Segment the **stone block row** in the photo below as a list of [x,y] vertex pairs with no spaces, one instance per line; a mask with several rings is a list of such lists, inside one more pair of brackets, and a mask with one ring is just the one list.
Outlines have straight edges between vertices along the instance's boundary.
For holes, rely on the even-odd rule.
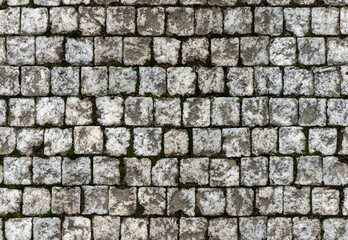
[[170,239],[205,239],[206,236],[212,239],[238,239],[239,236],[246,240],[279,239],[285,240],[296,239],[324,239],[331,240],[347,238],[346,230],[348,224],[347,220],[343,218],[326,218],[322,222],[318,219],[303,217],[275,217],[269,218],[260,216],[254,217],[227,218],[223,217],[215,218],[192,217],[148,218],[123,217],[105,216],[95,216],[92,218],[74,216],[61,219],[56,217],[46,218],[29,217],[21,218],[14,218],[0,221],[4,224],[4,236],[9,240],[18,240],[16,239],[30,240],[32,236],[38,240],[53,239],[51,240],[68,239],[103,240],[107,239],[114,240],[121,238],[125,240],[137,239],[141,240]]
[[[0,215],[5,216],[20,214],[24,216],[44,216],[50,213],[57,216],[64,215],[74,215],[78,214],[87,215],[136,216],[140,211],[142,216],[149,216],[153,215],[170,217],[180,215],[193,217],[198,216],[219,216],[226,215],[234,217],[253,216],[260,214],[266,216],[271,216],[279,214],[290,215],[302,215],[313,214],[317,217],[322,216],[348,215],[348,189],[341,190],[324,187],[307,187],[297,188],[292,186],[278,187],[261,187],[254,190],[250,188],[229,188],[225,189],[215,188],[179,188],[145,187],[120,188],[104,186],[86,186],[80,187],[53,187],[51,192],[45,188],[25,187],[23,191],[15,189],[0,188]],[[344,197],[341,200],[340,194]]]
[[[307,97],[344,97],[348,95],[348,66],[334,67],[317,67],[310,69],[290,66],[285,68],[277,67],[230,67],[226,69],[222,67],[171,67],[167,68],[159,67],[108,67],[104,66],[94,67],[55,67],[51,68],[40,66],[25,66],[21,67],[9,66],[0,66],[0,96],[16,96],[33,97],[53,95],[60,96],[84,96],[97,97],[111,95],[135,95],[157,97],[179,97],[200,96],[204,94],[219,94],[219,96],[247,97],[256,96],[285,96],[290,98]],[[343,100],[333,99],[328,99],[333,102]]]
[[80,6],[78,9],[74,7],[30,8],[7,8],[0,11],[0,20],[3,26],[0,30],[0,35],[22,34],[27,35],[43,34],[49,31],[53,34],[65,34],[77,31],[84,36],[100,35],[104,33],[114,35],[137,34],[144,36],[160,36],[164,35],[185,36],[215,34],[219,35],[226,34],[252,34],[278,36],[289,32],[298,36],[303,36],[307,34],[324,35],[332,36],[342,34],[348,34],[348,8],[329,7],[297,8],[267,7],[258,7],[254,9],[250,7],[224,8],[214,7],[207,8],[177,7],[142,7],[136,8],[132,6],[92,7]]
[[39,157],[5,157],[0,172],[0,181],[7,185],[55,185],[74,186],[90,184],[101,185],[151,186],[166,187],[189,187],[193,186],[230,187],[242,186],[246,187],[261,186],[289,186],[294,184],[298,186],[346,186],[348,182],[348,166],[340,158],[331,156],[327,157],[313,156],[309,155],[295,158],[287,156],[255,157],[244,157],[240,159],[210,158],[183,158],[179,160],[175,158],[160,158],[156,159],[142,158],[124,158],[120,159],[104,156],[93,157],[93,161],[88,157],[81,157],[74,159],[63,157],[51,157],[47,158]]
[[219,38],[193,37],[186,40],[180,40],[176,38],[168,37],[98,37],[66,38],[62,36],[41,36],[37,37],[31,36],[11,36],[4,38],[0,37],[0,64],[18,65],[43,65],[67,63],[73,65],[98,65],[108,64],[132,66],[139,65],[151,65],[154,61],[158,64],[177,65],[191,63],[218,66],[266,66],[270,64],[277,66],[304,65],[338,65],[347,64],[348,44],[348,39],[315,37],[287,37],[271,38],[266,36]]
[[[49,6],[72,5],[88,5],[90,4],[94,6],[97,5],[111,5],[120,3],[124,5],[181,5],[200,5],[221,6],[234,6],[240,2],[237,0],[180,0],[138,0],[137,1],[131,0],[65,0],[33,0],[33,4],[37,6]],[[348,0],[324,0],[319,2],[319,4],[314,0],[269,0],[263,2],[262,0],[242,0],[240,3],[248,5],[258,5],[262,3],[262,5],[267,4],[271,6],[301,6],[312,5],[316,6],[318,5],[341,6],[348,5]],[[5,3],[9,6],[24,6],[30,4],[30,0],[0,0],[0,6],[5,4]]]
[[77,154],[107,154],[111,156],[127,156],[130,152],[137,156],[186,156],[190,154],[197,156],[215,156],[238,157],[277,154],[283,154],[287,155],[298,154],[344,155],[348,154],[348,129],[327,128],[277,127],[256,128],[250,129],[245,127],[237,128],[195,128],[191,130],[177,129],[166,130],[161,128],[146,128],[140,127],[132,129],[123,127],[109,127],[103,128],[99,126],[77,126],[73,128],[68,127],[62,128],[22,128],[0,127],[0,155],[9,155],[17,153],[28,156],[42,154],[47,156],[62,155],[73,152]]

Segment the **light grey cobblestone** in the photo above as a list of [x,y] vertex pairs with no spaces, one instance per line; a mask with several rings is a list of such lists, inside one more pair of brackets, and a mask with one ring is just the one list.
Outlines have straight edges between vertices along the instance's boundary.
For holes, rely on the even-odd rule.
[[266,239],[273,240],[308,239],[348,240],[348,101],[348,0],[59,0],[0,0],[0,217],[0,240],[136,239],[152,240],[163,239]]

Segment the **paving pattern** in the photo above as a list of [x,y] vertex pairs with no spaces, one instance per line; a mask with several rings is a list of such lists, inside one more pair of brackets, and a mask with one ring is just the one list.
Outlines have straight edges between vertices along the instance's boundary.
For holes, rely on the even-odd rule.
[[0,0],[0,240],[114,240],[210,239],[215,240],[291,240],[348,240],[348,0]]

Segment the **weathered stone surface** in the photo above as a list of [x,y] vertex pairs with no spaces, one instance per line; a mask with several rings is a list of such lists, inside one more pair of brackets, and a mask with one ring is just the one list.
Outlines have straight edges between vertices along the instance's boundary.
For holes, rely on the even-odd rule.
[[112,156],[122,156],[127,154],[127,150],[130,144],[130,142],[131,134],[129,129],[121,127],[117,128],[105,128],[104,133],[106,137],[105,149],[108,154]]
[[102,157],[98,156],[93,158],[93,182],[94,184],[107,185],[112,185],[119,184],[120,180],[119,160],[117,159],[106,157]]
[[31,184],[31,180],[32,174],[30,170],[30,169],[32,165],[32,161],[30,157],[7,157],[3,159],[4,181],[5,184],[14,185],[29,185]]
[[189,159],[182,159],[180,165],[180,182],[185,184],[189,184],[206,185],[209,183],[209,171],[208,173],[209,159],[207,158],[193,158]]
[[323,180],[322,165],[322,160],[320,156],[301,156],[301,157],[297,159],[297,177],[295,183],[303,185],[319,185],[321,184]]
[[92,218],[93,234],[93,239],[100,240],[106,239],[115,240],[119,239],[120,233],[120,219],[119,217],[107,216],[96,216]]
[[51,196],[48,190],[43,188],[34,188],[28,187],[24,189],[23,196],[23,215],[31,216],[36,215],[41,215],[47,213],[50,209]]
[[265,217],[243,217],[239,219],[239,230],[242,238],[247,239],[252,239],[259,240],[264,239],[266,238],[267,228],[266,223],[267,225],[267,218]]
[[195,208],[195,189],[193,188],[187,189],[169,188],[167,194],[167,214],[169,215],[173,215],[178,212],[181,211],[185,214],[189,216],[194,216],[195,214],[194,210]]
[[108,193],[108,187],[106,186],[84,186],[82,187],[84,199],[84,204],[82,214],[104,214],[108,213],[108,202],[109,198]]
[[180,226],[179,235],[180,239],[192,239],[196,238],[198,239],[202,239],[205,237],[207,230],[208,226],[208,222],[205,218],[199,217],[195,217],[197,218],[181,218],[180,221]]
[[316,239],[320,238],[321,230],[321,225],[319,220],[317,219],[311,219],[304,217],[297,217],[293,218],[293,236],[298,239]]
[[62,225],[63,239],[91,239],[91,220],[87,218],[83,217],[66,217],[64,220]]
[[287,30],[293,33],[297,36],[302,37],[300,36],[305,36],[308,31],[309,31],[310,23],[310,12],[311,14],[310,8],[285,8],[284,11],[285,26],[286,30]]
[[55,214],[65,214],[69,215],[78,214],[80,213],[81,197],[81,191],[80,187],[53,187],[52,190],[52,213]]
[[38,184],[42,184],[49,185],[61,183],[61,161],[62,163],[61,157],[51,157],[47,159],[35,157],[33,159],[33,183]]
[[309,213],[310,209],[310,198],[309,200],[310,193],[310,189],[311,188],[307,187],[298,188],[290,186],[285,186],[284,189],[284,213],[287,214],[300,214],[304,215]]
[[261,37],[242,37],[240,41],[241,57],[241,59],[244,65],[248,66],[259,65],[267,65],[269,62],[269,37],[263,36],[259,36]]
[[83,65],[92,63],[93,59],[93,42],[92,38],[79,38],[77,39],[69,38],[66,43],[65,46],[65,60],[69,63],[73,65]]
[[128,240],[135,239],[144,240],[148,239],[148,227],[149,223],[148,219],[144,218],[126,218],[122,221],[121,226],[121,235],[123,239]]
[[0,212],[1,216],[3,216],[9,213],[13,213],[20,212],[20,204],[22,196],[22,192],[20,190],[14,189],[1,188],[0,191]]
[[110,215],[114,215],[125,216],[133,214],[135,212],[136,208],[137,201],[136,188],[119,189],[114,187],[110,187],[109,194],[109,213]]
[[262,187],[264,188],[259,188],[256,192],[256,203],[255,207],[259,210],[262,215],[270,215],[278,213],[282,213],[283,209],[283,187]]
[[173,129],[168,132],[164,134],[164,153],[166,156],[177,155],[182,156],[188,153],[189,145],[189,138],[188,134],[186,130],[179,130]]
[[162,148],[161,146],[162,140],[162,129],[160,128],[136,128],[133,130],[134,138],[134,151],[136,155],[141,156],[154,156],[159,155],[160,152]]
[[152,187],[143,187],[138,189],[138,199],[139,203],[144,209],[144,214],[149,215],[163,215],[166,207],[166,189],[164,188]]
[[210,162],[210,186],[215,187],[219,187],[217,186],[223,187],[238,186],[239,184],[239,167],[236,162],[235,160],[229,159],[211,159]]
[[[167,17],[167,22],[166,33],[169,35],[185,36],[189,36],[194,34],[194,10],[193,8],[183,7],[170,7],[166,9]],[[180,21],[177,20],[180,19]]]
[[338,214],[339,210],[339,206],[340,202],[339,197],[339,191],[334,189],[322,188],[314,188],[312,191],[312,210],[314,214],[327,215],[334,215]]
[[173,239],[177,239],[178,234],[179,230],[178,224],[176,218],[151,218],[150,221],[150,230],[149,239],[154,240],[158,238],[171,240]]
[[217,216],[223,214],[225,209],[225,198],[224,193],[221,189],[201,188],[197,190],[197,205],[202,215],[213,216]]
[[146,158],[136,159],[138,158],[124,158],[125,170],[125,182],[130,186],[145,186],[150,184],[151,182],[151,163],[150,159]]
[[61,221],[60,219],[56,217],[50,218],[42,218],[36,217],[34,218],[33,219],[33,235],[34,239],[42,240],[47,239],[57,240],[61,239]]
[[247,186],[262,186],[267,184],[268,180],[268,159],[265,157],[257,157],[247,158],[245,157],[241,159],[241,184]]
[[74,160],[70,160],[69,158],[65,158],[63,159],[62,168],[62,181],[63,185],[71,186],[74,185],[78,185],[87,184],[91,182],[91,162],[89,158],[87,157],[81,157]]
[[108,7],[107,10],[106,31],[110,34],[121,34],[134,33],[135,31],[135,16],[136,12],[134,7],[126,6],[119,6],[115,7]]
[[98,126],[90,126],[86,127],[75,127],[74,130],[74,149],[76,153],[81,154],[97,154],[102,152],[103,150],[103,134],[102,129]]
[[222,148],[227,157],[234,157],[249,156],[251,153],[251,147],[250,130],[247,128],[231,128],[227,129],[223,129],[222,131],[223,143]]
[[269,176],[270,184],[273,185],[290,185],[293,181],[293,170],[294,172],[293,163],[293,158],[291,157],[279,157],[271,156],[269,162]]
[[195,93],[195,84],[197,76],[196,75],[192,68],[188,67],[172,67],[167,69],[167,85],[168,93],[171,95],[177,95],[175,94],[184,95],[191,95]]
[[157,186],[174,186],[177,184],[178,168],[178,160],[174,158],[165,158],[167,159],[162,159],[158,160],[154,166],[152,168],[152,183]]

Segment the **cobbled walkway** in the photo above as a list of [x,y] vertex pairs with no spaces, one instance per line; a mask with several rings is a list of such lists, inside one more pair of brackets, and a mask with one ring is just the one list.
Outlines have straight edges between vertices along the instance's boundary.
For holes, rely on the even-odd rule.
[[348,240],[348,0],[0,0],[0,240],[114,240],[163,240],[167,239],[194,240],[208,239],[213,240],[291,240]]

